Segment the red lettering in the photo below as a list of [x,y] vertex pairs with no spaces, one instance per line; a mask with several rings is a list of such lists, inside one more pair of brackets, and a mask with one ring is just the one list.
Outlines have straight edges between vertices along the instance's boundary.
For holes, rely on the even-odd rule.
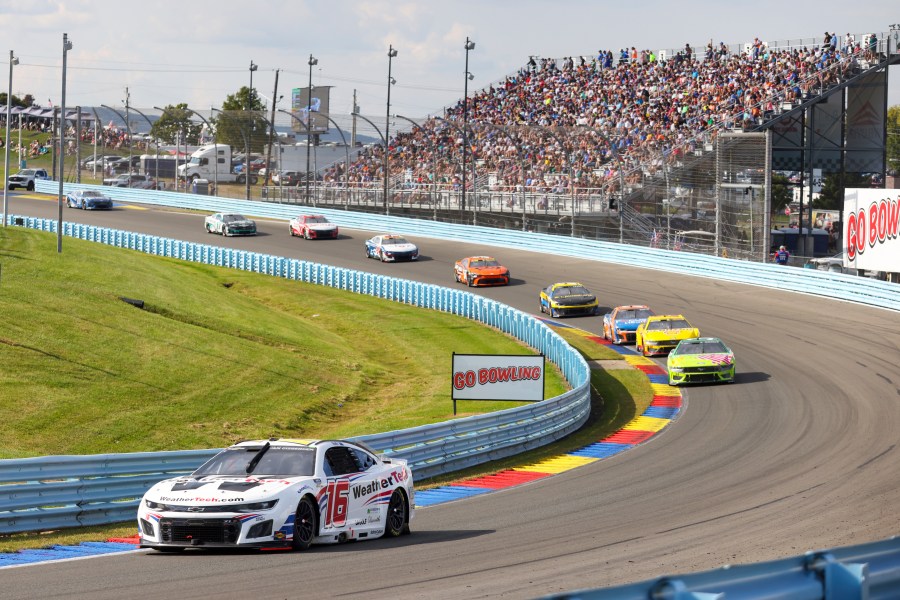
[[886,228],[887,236],[891,238],[896,238],[900,232],[898,229],[898,223],[900,223],[900,201],[894,200],[887,204],[886,211]]
[[851,261],[855,259],[856,255],[857,220],[856,213],[850,213],[847,218],[847,233],[846,248],[848,259]]
[[465,386],[465,377],[464,373],[460,372],[455,372],[453,376],[453,384],[454,388],[458,390],[462,390]]
[[887,204],[883,199],[878,205],[878,241],[881,243],[885,242],[887,221]]
[[869,212],[868,217],[869,221],[868,230],[868,238],[867,242],[869,247],[874,247],[878,236],[878,209],[876,204],[872,203],[869,208]]
[[856,243],[855,245],[858,255],[864,254],[866,247],[866,214],[865,209],[860,209],[857,215],[857,230]]
[[478,375],[478,381],[480,385],[485,385],[488,381],[488,374],[487,369],[481,369],[479,370]]
[[474,371],[467,371],[465,375],[465,383],[467,387],[474,387],[476,383],[476,376]]

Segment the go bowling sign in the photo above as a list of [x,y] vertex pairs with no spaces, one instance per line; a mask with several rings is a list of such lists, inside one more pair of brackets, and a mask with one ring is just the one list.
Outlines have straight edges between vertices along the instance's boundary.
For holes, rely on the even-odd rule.
[[542,401],[544,397],[544,367],[545,361],[543,355],[475,355],[454,353],[452,371],[452,397],[455,405],[456,400],[469,400]]

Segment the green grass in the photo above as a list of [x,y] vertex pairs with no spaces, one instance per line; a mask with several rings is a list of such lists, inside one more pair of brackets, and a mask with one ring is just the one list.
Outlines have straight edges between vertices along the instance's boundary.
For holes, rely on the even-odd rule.
[[[463,318],[327,288],[250,273],[149,256],[66,238],[61,256],[51,234],[6,227],[0,234],[0,366],[0,458],[221,447],[240,439],[276,436],[339,437],[393,430],[453,418],[449,376],[451,353],[523,353],[527,349],[514,339]],[[553,397],[567,388],[556,369],[547,369],[546,396]],[[462,410],[488,412],[516,405],[514,403],[463,403]],[[145,300],[144,311],[120,301],[120,296]]]

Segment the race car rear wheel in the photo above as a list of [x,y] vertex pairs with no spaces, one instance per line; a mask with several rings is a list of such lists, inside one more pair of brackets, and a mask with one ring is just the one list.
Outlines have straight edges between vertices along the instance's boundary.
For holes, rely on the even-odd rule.
[[390,499],[387,511],[384,537],[398,537],[409,532],[408,517],[407,519],[408,511],[406,499],[401,490],[395,490]]
[[473,287],[474,283],[474,278],[471,274],[467,274],[466,278],[466,282],[468,287]]
[[292,545],[295,550],[305,550],[310,547],[317,531],[317,514],[316,509],[309,497],[305,496],[300,500],[295,515],[293,537]]

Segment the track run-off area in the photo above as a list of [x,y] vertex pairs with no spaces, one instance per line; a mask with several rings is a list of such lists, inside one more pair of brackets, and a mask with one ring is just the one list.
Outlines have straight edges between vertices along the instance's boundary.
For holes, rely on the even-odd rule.
[[[569,258],[413,237],[423,255],[419,263],[385,264],[363,258],[363,243],[373,232],[345,229],[338,240],[307,241],[289,236],[286,222],[259,220],[257,237],[224,239],[204,233],[202,214],[119,206],[114,211],[91,213],[65,209],[66,220],[319,262],[453,287],[452,263],[463,255],[494,254],[515,276],[511,286],[476,291],[522,310],[538,315],[538,290],[555,281],[580,281],[597,294],[602,307],[646,303],[658,313],[684,314],[703,334],[721,337],[735,350],[738,376],[734,385],[688,387],[684,392],[686,409],[660,434],[624,453],[517,487],[418,510],[411,537],[313,549],[304,553],[194,552],[166,556],[145,551],[3,569],[1,598],[279,598],[296,596],[390,598],[530,598],[572,590],[622,584],[658,576],[776,559],[812,550],[881,540],[897,533],[900,464],[895,433],[900,425],[900,320],[896,312],[739,284]],[[9,213],[56,219],[56,200],[13,194]],[[569,318],[566,323],[599,334],[601,317]]]

